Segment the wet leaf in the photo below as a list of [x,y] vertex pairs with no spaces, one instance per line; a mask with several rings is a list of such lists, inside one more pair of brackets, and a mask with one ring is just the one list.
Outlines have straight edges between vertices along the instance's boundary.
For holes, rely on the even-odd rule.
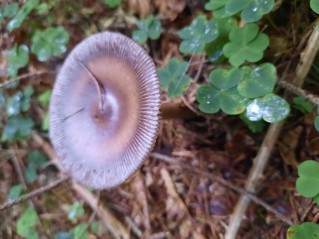
[[167,91],[169,97],[172,99],[182,95],[188,88],[190,83],[190,79],[186,74],[186,72],[188,68],[188,63],[184,61],[174,58],[170,59],[170,60],[165,68],[159,68],[158,71],[161,87],[163,90]]
[[34,35],[32,36],[32,40],[31,51],[36,54],[39,61],[45,61],[49,59],[50,57],[55,56],[59,56],[63,54],[67,49],[66,46],[69,40],[69,34],[65,30],[63,27],[59,26],[60,27],[50,27],[43,31],[36,31]]
[[17,116],[15,117],[10,117],[7,123],[4,127],[1,138],[1,142],[4,142],[14,140],[12,139],[19,140],[26,139],[31,134],[34,124],[33,120],[29,118],[25,118]]
[[19,9],[19,4],[17,3],[10,3],[0,8],[0,24],[5,18],[9,18],[14,17],[17,13]]
[[20,27],[25,19],[35,7],[39,4],[39,0],[28,0],[18,12],[13,19],[10,20],[7,26],[8,31],[10,32],[15,29]]
[[269,43],[269,39],[268,36],[262,33],[259,33],[259,27],[255,24],[248,24],[243,27],[234,29],[231,31],[229,36],[230,42],[225,45],[223,49],[225,56],[229,58],[229,62],[234,66],[237,67],[241,65],[246,61],[251,62],[256,62],[262,59],[264,50],[266,49]]
[[319,237],[319,225],[315,223],[310,222],[306,222],[300,225],[294,225],[290,226],[287,232],[287,239],[318,239]]
[[312,10],[318,14],[319,14],[319,1],[317,0],[311,0],[310,2],[310,6]]
[[8,195],[7,198],[8,201],[12,201],[20,197],[24,190],[23,186],[20,184],[16,185],[15,185],[11,187]]
[[83,206],[78,202],[76,202],[74,203],[68,207],[68,219],[73,222],[76,222],[78,218],[79,217],[85,214],[83,213],[85,212]]
[[233,68],[228,70],[226,69],[217,69],[212,71],[209,76],[209,80],[214,86],[220,90],[224,89],[228,89],[237,86],[239,82],[243,79],[244,74],[243,73],[240,69]]
[[7,71],[9,76],[12,77],[16,77],[19,69],[24,67],[28,64],[29,60],[29,50],[27,46],[23,44],[18,47],[16,44],[9,52],[8,55],[8,62]]
[[153,40],[157,40],[160,36],[161,32],[162,25],[161,27],[161,22],[152,15],[151,15],[144,19],[139,21],[138,25],[138,29],[133,32],[133,39],[138,42],[141,43],[145,43],[147,40],[149,38]]
[[243,97],[252,98],[262,97],[268,93],[271,93],[273,90],[277,79],[276,70],[275,66],[271,64],[267,63],[261,65],[254,68],[246,67],[243,68],[244,73],[245,71],[245,76],[244,76],[242,81],[238,84],[238,91]]
[[219,34],[218,25],[218,21],[207,21],[206,16],[200,15],[193,20],[190,26],[183,28],[179,33],[180,38],[184,40],[180,43],[180,51],[185,54],[192,54],[203,53],[205,45],[213,41],[217,38]]
[[255,99],[250,103],[248,105],[246,109],[246,115],[249,120],[254,121],[258,121],[262,119],[266,121],[266,122],[273,123],[278,122],[282,120],[287,117],[290,111],[290,108],[288,103],[282,98],[276,95],[272,94],[268,94],[264,96],[265,97]]
[[17,93],[10,97],[7,101],[6,107],[6,111],[8,116],[15,116],[20,114],[21,112],[25,112],[29,110],[31,105],[31,97],[33,93],[34,90],[33,90],[32,86],[27,86],[22,90],[24,91],[17,91]]
[[199,103],[199,108],[202,112],[206,113],[210,113],[210,114],[218,112],[220,110],[219,97],[220,99],[219,92],[215,87],[214,87],[210,85],[206,84],[199,87],[196,93],[196,99]]
[[313,198],[319,195],[319,164],[317,161],[311,160],[307,160],[300,164],[298,168],[298,176],[299,176],[296,182],[296,188],[299,193],[303,196],[309,198]]

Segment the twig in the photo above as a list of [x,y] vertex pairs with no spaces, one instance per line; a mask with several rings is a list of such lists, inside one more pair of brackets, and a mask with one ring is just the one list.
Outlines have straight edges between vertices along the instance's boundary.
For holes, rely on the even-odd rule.
[[8,85],[17,81],[31,77],[38,76],[45,74],[55,74],[55,72],[53,71],[40,71],[38,72],[34,72],[21,75],[13,79],[6,81],[2,83],[0,83],[0,88],[2,88]]
[[[274,124],[269,127],[263,142],[255,159],[254,158],[254,163],[246,182],[246,191],[254,192],[259,182],[269,158],[269,157],[282,128],[284,122],[280,122],[282,123]],[[318,49],[319,36],[317,26],[315,26],[309,39],[308,43],[306,47],[301,54],[300,60],[298,66],[296,70],[296,77],[293,82],[297,87],[301,87],[310,68],[313,62]],[[242,194],[240,198],[230,219],[229,227],[226,232],[225,239],[235,239],[237,235],[239,229],[244,215],[251,199],[246,194]]]
[[157,153],[152,153],[151,156],[156,159],[164,161],[172,165],[176,165],[183,169],[184,170],[194,174],[203,176],[208,178],[219,183],[224,186],[229,188],[238,193],[242,195],[248,195],[246,196],[250,198],[250,200],[266,209],[267,211],[271,212],[275,215],[281,220],[291,226],[292,222],[292,221],[271,207],[271,206],[260,199],[255,195],[254,194],[234,185],[223,179],[221,177],[215,176],[209,172],[206,172],[190,166],[182,164],[176,161],[174,158],[170,157]]
[[284,80],[280,80],[278,83],[278,85],[282,87],[286,90],[294,94],[305,97],[308,100],[314,104],[317,105],[319,104],[319,96],[314,95],[288,82]]
[[56,187],[60,184],[67,181],[69,178],[69,176],[63,176],[63,177],[47,185],[33,191],[20,197],[19,198],[12,201],[9,201],[1,205],[0,206],[0,211],[4,210],[22,202],[30,199],[43,193],[52,189]]

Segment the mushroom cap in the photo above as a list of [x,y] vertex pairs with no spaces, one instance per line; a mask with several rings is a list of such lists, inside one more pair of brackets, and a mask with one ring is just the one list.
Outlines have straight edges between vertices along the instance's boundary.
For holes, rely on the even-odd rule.
[[[50,121],[50,138],[63,167],[77,181],[87,186],[97,189],[111,188],[124,182],[142,163],[152,149],[156,139],[158,128],[158,118],[160,103],[160,87],[156,68],[152,60],[143,48],[130,39],[119,33],[103,32],[88,37],[74,48],[65,61],[57,77],[53,91],[49,109]],[[103,91],[99,92],[99,86]],[[104,98],[101,102],[101,94]]]

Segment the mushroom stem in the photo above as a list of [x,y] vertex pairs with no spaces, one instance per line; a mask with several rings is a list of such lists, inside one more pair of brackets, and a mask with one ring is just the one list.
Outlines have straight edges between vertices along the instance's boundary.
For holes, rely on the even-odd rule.
[[98,79],[89,68],[88,66],[81,61],[81,63],[85,68],[88,72],[96,87],[99,95],[100,100],[99,104],[99,108],[102,113],[104,111],[104,107],[106,96],[106,91],[104,87],[102,82],[99,80]]
[[177,103],[164,103],[166,104],[162,104],[160,108],[160,115],[163,120],[174,119],[187,119],[195,117],[196,115],[195,113],[185,106]]

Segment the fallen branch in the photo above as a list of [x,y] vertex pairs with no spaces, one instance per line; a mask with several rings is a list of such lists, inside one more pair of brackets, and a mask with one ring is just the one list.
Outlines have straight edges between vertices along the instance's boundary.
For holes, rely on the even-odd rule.
[[19,76],[13,79],[11,79],[2,83],[0,83],[0,89],[8,85],[21,80],[24,79],[28,79],[26,78],[38,76],[45,74],[55,74],[55,72],[53,71],[41,71],[37,72],[27,73]]

